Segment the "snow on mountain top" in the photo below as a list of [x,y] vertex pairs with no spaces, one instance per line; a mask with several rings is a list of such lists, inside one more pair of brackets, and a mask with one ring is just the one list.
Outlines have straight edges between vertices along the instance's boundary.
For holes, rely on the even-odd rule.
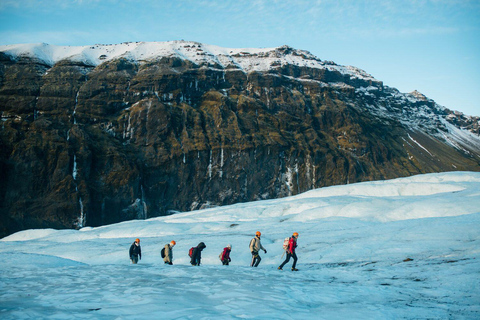
[[191,61],[196,64],[213,65],[217,64],[225,68],[232,66],[242,69],[246,72],[255,71],[267,71],[278,66],[288,64],[306,67],[335,70],[354,78],[361,78],[376,81],[373,77],[364,71],[352,66],[339,66],[334,63],[322,61],[307,51],[298,50],[285,46],[274,48],[223,48],[218,46],[186,41],[170,41],[168,42],[131,42],[118,44],[85,46],[59,46],[42,43],[34,44],[21,44],[0,46],[0,51],[14,58],[21,57],[35,58],[51,66],[60,61],[65,59],[84,63],[95,66],[107,61],[119,58],[124,58],[138,62],[154,60],[163,57],[177,57]]

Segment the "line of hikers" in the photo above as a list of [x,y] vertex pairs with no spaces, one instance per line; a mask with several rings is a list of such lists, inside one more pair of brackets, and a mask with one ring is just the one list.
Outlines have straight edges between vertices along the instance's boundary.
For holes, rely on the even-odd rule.
[[[298,259],[295,250],[297,246],[298,233],[294,232],[292,236],[285,239],[283,244],[284,254],[286,253],[286,258],[278,268],[279,270],[283,270],[283,268],[293,257],[292,271],[297,271],[296,266]],[[254,238],[250,242],[249,248],[252,255],[251,267],[258,267],[261,260],[259,253],[262,249],[266,255],[267,251],[261,244],[261,232],[257,231]],[[200,242],[197,246],[189,249],[190,262],[192,266],[200,266],[201,260],[201,253],[206,247],[205,242]],[[160,252],[165,264],[173,265],[173,247],[177,244],[173,240],[164,246]],[[139,259],[141,260],[141,252],[140,239],[137,238],[130,248],[129,253],[130,258],[133,264],[137,264]],[[231,261],[230,254],[232,247],[229,243],[223,250],[219,257],[223,265],[228,265]]]

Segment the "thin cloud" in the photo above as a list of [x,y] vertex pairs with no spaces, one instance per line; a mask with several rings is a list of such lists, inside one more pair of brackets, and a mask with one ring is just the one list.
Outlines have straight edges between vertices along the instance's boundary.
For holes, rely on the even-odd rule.
[[79,40],[85,40],[81,42],[91,44],[88,40],[92,38],[92,34],[88,32],[78,31],[73,32],[69,31],[56,31],[34,32],[20,32],[9,31],[5,32],[0,32],[1,45],[17,44],[24,43],[34,43],[43,42],[51,44],[62,45],[76,45]]
[[381,38],[407,38],[421,36],[437,36],[441,35],[445,36],[459,33],[460,29],[456,27],[423,27],[413,28],[406,27],[402,28],[373,29],[358,29],[351,30],[351,35],[352,35],[366,39]]
[[[90,6],[96,4],[104,3],[108,3],[112,4],[121,3],[121,0],[0,0],[0,11],[11,9],[11,8],[16,9],[20,8],[24,9],[50,11],[56,11],[59,9],[70,9],[76,7],[86,6]],[[123,0],[123,2],[131,2],[131,0]]]

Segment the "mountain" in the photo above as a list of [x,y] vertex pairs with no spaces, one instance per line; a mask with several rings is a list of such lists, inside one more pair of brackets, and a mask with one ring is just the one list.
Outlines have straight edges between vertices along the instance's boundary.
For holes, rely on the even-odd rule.
[[[391,180],[327,187],[280,199],[244,203],[142,220],[130,221],[95,228],[87,227],[77,230],[38,229],[21,231],[0,240],[0,284],[0,313],[3,319],[191,319],[226,319],[478,319],[480,290],[478,286],[480,227],[480,172],[451,172],[438,174],[428,174]],[[281,271],[276,269],[284,259],[282,244],[294,232],[298,232],[298,272],[290,272],[292,261]],[[262,259],[258,268],[250,268],[251,255],[248,245],[257,230],[262,232],[261,241],[268,253],[260,252]],[[199,267],[190,266],[187,251],[201,241],[206,244]],[[135,238],[141,238],[142,258],[136,266],[129,262],[128,250]],[[177,242],[173,250],[173,265],[165,265],[160,256],[160,250],[173,239]],[[227,243],[232,245],[231,264],[223,267],[218,257]]]
[[39,44],[0,46],[0,106],[1,114],[0,143],[0,216],[1,236],[23,229],[42,227],[65,228],[102,225],[132,219],[141,219],[215,206],[255,200],[280,198],[320,187],[364,181],[388,179],[423,173],[458,170],[480,171],[479,119],[448,110],[418,92],[403,94],[357,68],[321,60],[308,52],[286,46],[267,49],[229,49],[193,42],[164,42],[68,47]]

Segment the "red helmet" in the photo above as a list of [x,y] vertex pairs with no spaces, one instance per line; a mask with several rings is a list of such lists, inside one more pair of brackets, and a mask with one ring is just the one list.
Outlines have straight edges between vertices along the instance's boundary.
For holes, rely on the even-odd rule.
[[135,242],[140,243],[140,239],[138,237],[137,239],[136,237]]
[[297,238],[299,234],[296,232],[294,232],[293,235],[296,239]]
[[260,237],[261,236],[261,232],[259,231],[257,231],[256,234],[256,236]]
[[176,243],[173,239],[170,243],[172,246],[176,245]]

